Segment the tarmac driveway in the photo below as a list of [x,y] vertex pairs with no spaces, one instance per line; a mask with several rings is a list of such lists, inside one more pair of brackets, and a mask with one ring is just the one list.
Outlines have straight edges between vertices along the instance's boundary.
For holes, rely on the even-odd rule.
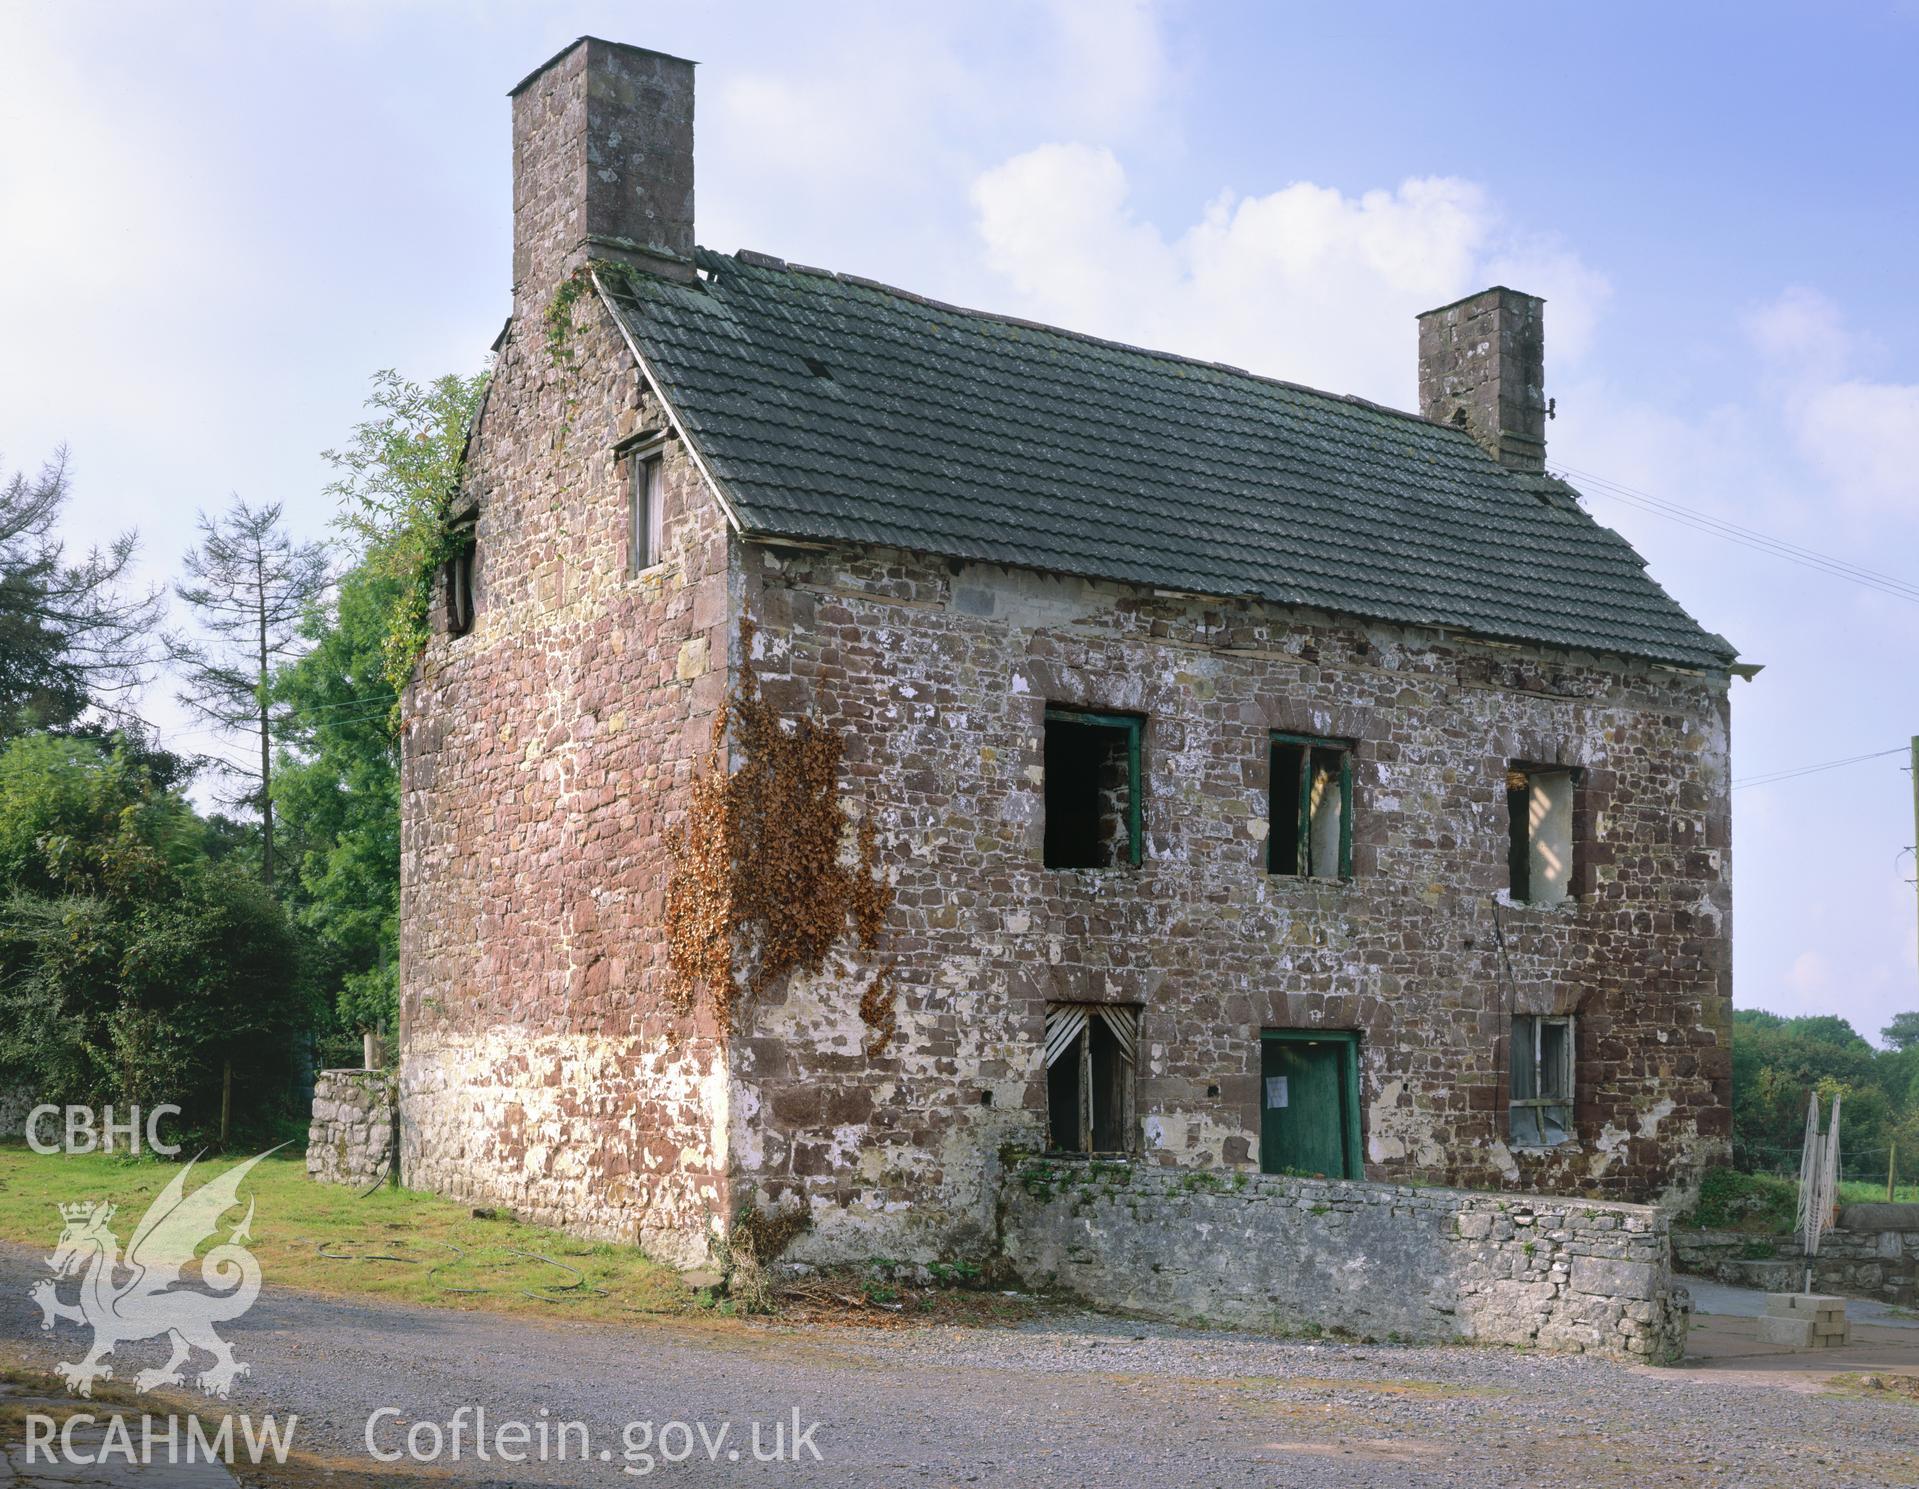
[[[1078,1313],[1009,1329],[651,1324],[622,1328],[349,1303],[271,1289],[227,1333],[251,1371],[220,1411],[298,1413],[297,1446],[333,1466],[332,1483],[393,1484],[401,1474],[466,1485],[789,1482],[902,1486],[975,1484],[1433,1486],[1841,1486],[1919,1485],[1919,1403],[1882,1384],[1835,1393],[1789,1372],[1643,1368],[1500,1349],[1331,1344],[1193,1331]],[[38,1369],[76,1356],[82,1335],[70,1325],[46,1337],[26,1290],[41,1274],[39,1253],[0,1247],[0,1355]],[[481,1408],[495,1449],[502,1425],[526,1428],[504,1446],[525,1453],[547,1423],[548,1460],[511,1464],[474,1457],[474,1413]],[[131,1345],[115,1358],[123,1382],[164,1350]],[[368,1447],[384,1454],[441,1445],[436,1461],[377,1463]],[[564,1462],[551,1455],[558,1422],[577,1422]],[[778,1444],[798,1462],[754,1462],[754,1423],[763,1454]],[[455,1419],[463,1421],[461,1457],[449,1456]],[[159,1483],[134,1473],[86,1482]],[[77,1482],[21,1475],[16,1484]]]

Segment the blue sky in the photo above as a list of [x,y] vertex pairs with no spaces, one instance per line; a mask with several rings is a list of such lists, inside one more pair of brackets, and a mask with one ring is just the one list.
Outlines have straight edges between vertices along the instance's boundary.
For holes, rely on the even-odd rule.
[[[281,499],[306,532],[327,529],[323,449],[345,438],[374,369],[475,370],[509,306],[508,86],[574,36],[589,31],[698,59],[699,236],[717,249],[748,247],[1403,405],[1413,401],[1414,313],[1499,279],[1546,296],[1551,461],[1919,584],[1919,121],[1919,4],[1506,6],[1053,3],[950,6],[737,4],[125,4],[0,0],[0,462],[33,465],[64,440],[74,455],[76,541],[139,525],[152,575],[170,574],[201,505]],[[1869,1034],[1918,1000],[1910,778],[1889,758],[1735,792],[1736,996],[1741,1006],[1844,1014]],[[1590,482],[1592,511],[1635,541],[1659,580],[1766,671],[1733,689],[1736,777],[1899,747],[1918,727],[1919,605],[1784,562],[1649,513]],[[180,719],[160,686],[144,710],[165,725]]]

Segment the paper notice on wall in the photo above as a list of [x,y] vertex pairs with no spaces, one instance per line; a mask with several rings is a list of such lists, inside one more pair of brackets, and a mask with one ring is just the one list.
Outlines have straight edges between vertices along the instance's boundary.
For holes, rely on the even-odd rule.
[[1288,1106],[1288,1077],[1278,1076],[1265,1078],[1266,1104],[1269,1108],[1284,1108]]

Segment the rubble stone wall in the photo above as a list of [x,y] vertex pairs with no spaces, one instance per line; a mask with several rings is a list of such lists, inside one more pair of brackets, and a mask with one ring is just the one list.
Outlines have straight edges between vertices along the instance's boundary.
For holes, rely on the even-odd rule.
[[1011,1167],[1002,1202],[1006,1259],[1031,1286],[1061,1286],[1096,1305],[1166,1319],[1297,1333],[1335,1330],[1367,1338],[1431,1342],[1466,1340],[1657,1362],[1675,1361],[1682,1351],[1690,1301],[1672,1282],[1667,1221],[1652,1207],[1266,1175],[1172,1170],[1132,1163],[1026,1160]]
[[[898,893],[878,953],[784,980],[746,1009],[733,1053],[732,1149],[739,1184],[760,1204],[803,1203],[814,1223],[790,1253],[799,1259],[990,1252],[1001,1146],[1044,1147],[1043,1016],[1048,1001],[1110,1001],[1139,1007],[1138,1144],[1149,1164],[1258,1171],[1262,1030],[1357,1030],[1366,1178],[1642,1200],[1685,1186],[1726,1153],[1729,1133],[1730,901],[1727,680],[1385,625],[864,548],[743,543],[738,561],[763,692],[787,715],[811,717],[844,736],[846,788],[875,813],[881,862]],[[1043,715],[1049,703],[1144,717],[1144,864],[1136,869],[1045,869]],[[1346,881],[1269,876],[1265,870],[1271,732],[1354,741],[1353,877]],[[1510,902],[1506,773],[1513,761],[1577,766],[1573,896],[1550,908]],[[1576,1014],[1575,1141],[1530,1151],[1508,1142],[1508,1035],[1514,1015]],[[877,966],[890,966],[899,1030],[881,1054],[866,1056],[859,1001]]]
[[[1814,1292],[1876,1299],[1907,1307],[1919,1301],[1919,1228],[1851,1229],[1842,1227],[1822,1233],[1818,1254],[1809,1264],[1796,1237],[1761,1237],[1739,1232],[1675,1230],[1673,1236],[1676,1264],[1681,1271],[1736,1285],[1779,1291],[1802,1291],[1810,1266]],[[1846,1206],[1841,1218],[1850,1222],[1852,1211],[1894,1207]]]
[[606,309],[589,290],[572,303],[569,328],[554,346],[544,316],[517,319],[503,340],[467,459],[464,498],[478,501],[474,626],[463,636],[446,635],[443,596],[435,596],[435,635],[406,694],[403,749],[401,1112],[405,1182],[599,1238],[642,1244],[666,1260],[697,1262],[726,1212],[727,1080],[723,1046],[708,1016],[680,1017],[663,997],[665,857],[726,685],[731,630],[725,519],[678,441],[664,447],[664,561],[636,575],[628,573],[628,468],[621,442],[667,426]]
[[390,1172],[394,1135],[393,1083],[388,1072],[350,1069],[321,1071],[316,1075],[306,1160],[308,1176],[319,1181],[363,1187],[371,1186]]

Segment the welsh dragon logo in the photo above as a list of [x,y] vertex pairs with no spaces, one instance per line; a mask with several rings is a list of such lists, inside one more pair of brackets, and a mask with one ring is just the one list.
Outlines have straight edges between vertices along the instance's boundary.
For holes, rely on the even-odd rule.
[[[56,1366],[72,1391],[90,1397],[94,1380],[114,1377],[105,1360],[120,1343],[168,1336],[174,1352],[164,1366],[140,1372],[134,1382],[140,1392],[180,1383],[195,1348],[213,1356],[213,1365],[197,1377],[198,1386],[210,1395],[226,1397],[234,1380],[248,1372],[214,1326],[242,1316],[257,1299],[262,1282],[258,1263],[247,1249],[253,1205],[223,1243],[213,1247],[199,1263],[199,1279],[209,1291],[182,1285],[181,1272],[192,1264],[201,1242],[216,1235],[222,1217],[238,1204],[238,1187],[263,1153],[228,1170],[188,1195],[184,1188],[194,1165],[189,1161],[148,1208],[135,1229],[124,1260],[109,1224],[116,1207],[104,1202],[60,1205],[64,1227],[55,1252],[46,1260],[55,1277],[38,1282],[28,1294],[43,1309],[43,1332],[63,1321],[93,1328],[92,1348],[80,1362]],[[78,1303],[62,1302],[58,1284],[79,1277]]]

